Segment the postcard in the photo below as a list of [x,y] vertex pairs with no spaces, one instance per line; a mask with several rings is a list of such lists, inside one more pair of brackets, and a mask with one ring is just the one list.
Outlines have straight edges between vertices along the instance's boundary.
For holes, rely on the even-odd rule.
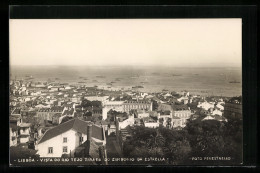
[[242,67],[242,18],[210,18],[192,19],[183,19],[9,19],[10,46],[10,110],[9,121],[10,137],[10,166],[55,165],[176,165],[243,165]]

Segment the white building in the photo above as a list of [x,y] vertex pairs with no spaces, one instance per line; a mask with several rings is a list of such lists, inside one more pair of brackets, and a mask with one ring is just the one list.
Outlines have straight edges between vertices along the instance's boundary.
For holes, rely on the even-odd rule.
[[118,130],[124,129],[125,128],[129,125],[130,126],[134,125],[135,122],[134,117],[135,116],[128,116],[130,117],[122,121],[119,121],[119,118],[117,118],[118,126]]
[[155,128],[159,127],[159,123],[157,122],[144,122],[144,126],[150,128]]
[[219,102],[216,106],[216,107],[222,111],[224,110],[224,106],[221,105],[224,104]]
[[109,96],[88,96],[84,97],[84,98],[90,101],[95,101],[106,102],[104,101],[108,100]]
[[92,123],[77,119],[71,119],[73,120],[68,121],[53,128],[45,132],[45,133],[37,142],[36,146],[36,150],[38,150],[37,154],[39,154],[41,158],[42,157],[60,157],[64,154],[67,154],[73,157],[76,149],[78,147],[86,141],[88,136],[87,135],[89,134],[92,140],[99,143],[102,143],[102,145],[105,145],[106,143],[105,133],[103,127],[95,125],[92,125]]
[[213,110],[214,106],[214,103],[210,103],[205,101],[206,102],[203,102],[197,105],[197,107],[202,108],[206,110],[209,110],[211,107]]
[[20,135],[19,134],[20,143],[25,143],[29,142],[30,138],[31,128],[30,129],[31,125],[30,123],[22,123],[19,125],[19,129]]
[[215,109],[212,113],[212,115],[218,115],[222,116],[223,113],[221,111],[217,109]]

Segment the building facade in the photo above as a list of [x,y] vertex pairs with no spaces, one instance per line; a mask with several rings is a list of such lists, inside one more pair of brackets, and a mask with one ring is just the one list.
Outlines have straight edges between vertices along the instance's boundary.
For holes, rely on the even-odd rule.
[[242,120],[242,104],[236,103],[232,103],[226,102],[224,108],[224,117],[225,117],[229,119],[238,119]]
[[104,129],[100,126],[93,125],[92,123],[77,119],[73,119],[69,121],[68,121],[57,126],[45,132],[43,136],[37,141],[36,146],[36,150],[38,150],[37,154],[39,154],[41,158],[42,157],[60,157],[65,154],[71,156],[69,157],[74,157],[74,154],[77,148],[78,147],[86,141],[88,137],[92,139],[94,141],[103,145],[105,145],[106,141]]

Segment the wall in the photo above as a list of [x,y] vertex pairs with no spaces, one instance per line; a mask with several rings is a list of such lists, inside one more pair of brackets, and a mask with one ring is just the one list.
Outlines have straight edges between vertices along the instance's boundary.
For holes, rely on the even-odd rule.
[[155,122],[156,123],[144,123],[145,127],[154,128],[159,127],[159,123]]
[[160,111],[171,111],[172,109],[171,105],[167,104],[159,104],[158,109]]
[[149,113],[138,113],[138,118],[140,118],[149,117]]
[[23,135],[30,135],[30,128],[28,127],[29,128],[22,127],[24,128],[20,128],[20,134]]
[[16,146],[17,144],[17,131],[12,131],[11,127],[10,130],[10,146]]
[[27,137],[23,137],[21,138],[20,136],[20,143],[27,143],[29,140],[29,136]]
[[186,119],[190,118],[191,114],[191,111],[189,110],[183,110],[181,111],[173,111],[173,116],[175,116],[181,118],[186,118]]
[[182,126],[182,122],[181,119],[172,119],[173,126],[174,128],[180,126]]
[[[38,150],[37,154],[39,154],[41,158],[42,157],[61,157],[62,154],[70,154],[70,150],[71,152],[71,156],[74,156],[75,148],[79,146],[79,136],[75,130],[71,129],[55,137],[37,145],[36,147]],[[53,154],[49,154],[48,151],[48,147],[53,147]],[[63,153],[63,146],[67,146],[67,153]],[[86,141],[87,137],[87,135],[83,134],[83,143]],[[63,143],[63,137],[67,137],[67,143]]]
[[242,119],[242,104],[226,103],[225,102],[224,112],[224,116],[227,118],[231,118]]
[[119,128],[119,130],[126,128],[128,125],[133,125],[134,123],[134,116],[132,116],[127,119],[121,122],[118,122]]

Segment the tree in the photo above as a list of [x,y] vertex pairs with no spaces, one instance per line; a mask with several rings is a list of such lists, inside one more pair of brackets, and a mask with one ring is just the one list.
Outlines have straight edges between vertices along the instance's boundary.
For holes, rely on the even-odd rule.
[[13,146],[11,146],[10,149],[10,160],[11,162],[18,159],[23,159],[23,158],[27,159],[30,158],[35,159],[39,159],[39,155],[35,153],[38,151],[26,148],[19,147]]
[[149,152],[153,154],[152,155],[156,156],[158,155],[162,156],[163,154],[162,147],[164,147],[165,141],[164,137],[160,134],[159,130],[157,128],[156,133],[154,133],[150,134],[150,139],[149,137],[146,141],[146,145],[147,147]]
[[92,112],[88,111],[84,113],[84,116],[92,116]]
[[[199,121],[189,121],[187,124],[186,129],[190,135],[189,138],[190,144],[192,147],[192,155],[197,155],[195,156],[201,157],[218,154],[220,156],[229,156],[233,158],[229,163],[238,163],[242,161],[242,129],[242,123],[236,122],[220,122],[215,120]],[[196,164],[208,164],[208,161],[199,161],[201,162],[196,161]],[[221,161],[214,161],[214,164],[220,164],[224,162],[220,160]]]
[[82,99],[81,106],[84,108],[91,107],[92,106],[92,102],[86,99],[84,99],[83,101]]
[[102,108],[102,103],[99,101],[93,101],[92,100],[91,105],[95,107]]
[[152,107],[153,111],[158,109],[158,105],[157,101],[153,100],[152,101]]

